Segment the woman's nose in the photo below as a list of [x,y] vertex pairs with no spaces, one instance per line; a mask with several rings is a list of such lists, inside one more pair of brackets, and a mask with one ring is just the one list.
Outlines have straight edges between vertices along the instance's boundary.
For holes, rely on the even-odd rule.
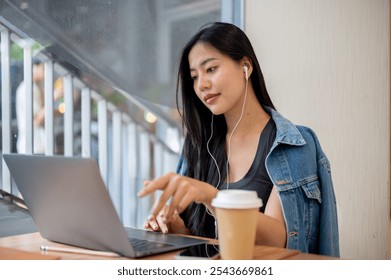
[[210,88],[211,84],[211,82],[207,76],[205,75],[199,75],[197,82],[198,82],[197,86],[200,91],[202,92]]

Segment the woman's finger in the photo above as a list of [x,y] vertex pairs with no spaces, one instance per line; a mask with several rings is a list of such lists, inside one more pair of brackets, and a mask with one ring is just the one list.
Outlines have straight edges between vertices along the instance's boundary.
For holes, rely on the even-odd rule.
[[144,182],[144,188],[139,191],[137,195],[140,197],[143,197],[147,195],[152,193],[157,190],[161,190],[165,189],[166,186],[170,180],[172,176],[180,176],[174,173],[169,173],[167,174],[162,176],[152,181],[148,181],[150,180]]
[[177,206],[176,209],[179,214],[183,212],[190,204],[194,202],[194,194],[190,193],[192,192],[187,192],[182,198],[180,202]]
[[162,232],[162,233],[167,234],[168,232],[168,227],[165,221],[164,222],[165,211],[166,213],[166,208],[164,208],[159,214],[157,218],[157,223],[158,223],[160,228]]
[[161,212],[164,207],[166,207],[167,201],[172,197],[173,197],[176,191],[176,185],[171,183],[169,183],[165,188],[163,192],[155,202],[151,210],[151,215],[156,217],[157,216],[159,212]]
[[144,224],[148,223],[150,228],[155,231],[159,231],[160,229],[157,219],[153,216],[151,215],[147,218],[147,222]]
[[[189,200],[186,200],[186,202],[183,202],[183,198],[189,196],[189,187],[186,182],[183,182],[179,183],[178,181],[178,184],[175,189],[175,193],[174,193],[168,206],[167,205],[167,210],[164,217],[165,221],[168,222],[170,221],[172,216],[173,216],[174,212],[178,212],[181,211],[178,207],[179,205],[183,205]],[[190,203],[190,202],[184,207],[186,208]]]

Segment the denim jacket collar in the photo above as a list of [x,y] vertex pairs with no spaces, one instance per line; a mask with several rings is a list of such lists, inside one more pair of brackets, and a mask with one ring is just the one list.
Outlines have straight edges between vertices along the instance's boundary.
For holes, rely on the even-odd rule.
[[306,144],[306,142],[301,134],[295,125],[288,120],[283,117],[280,113],[270,107],[264,106],[264,110],[271,116],[276,125],[277,131],[275,142],[272,148],[273,149],[275,145],[280,144],[285,144],[299,146]]

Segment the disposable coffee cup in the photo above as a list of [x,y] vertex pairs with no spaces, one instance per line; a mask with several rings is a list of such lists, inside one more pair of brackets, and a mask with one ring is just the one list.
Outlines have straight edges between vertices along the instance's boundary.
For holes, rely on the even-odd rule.
[[239,190],[231,189],[233,190],[223,190],[219,191],[216,197],[212,201],[212,206],[214,207],[217,221],[219,245],[221,258],[227,260],[244,260],[253,259],[256,231],[257,217],[259,209],[262,205],[262,200],[257,195],[257,191]]

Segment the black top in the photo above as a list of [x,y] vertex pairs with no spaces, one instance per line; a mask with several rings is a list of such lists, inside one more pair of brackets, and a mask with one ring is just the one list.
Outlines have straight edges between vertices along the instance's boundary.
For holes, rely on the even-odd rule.
[[[275,139],[276,133],[276,127],[274,121],[270,119],[261,133],[257,150],[254,160],[248,172],[243,178],[236,182],[231,182],[228,184],[228,189],[237,189],[252,190],[257,191],[258,197],[262,199],[263,205],[260,209],[260,212],[264,212],[268,200],[273,186],[273,184],[266,170],[265,162],[267,154],[268,154]],[[205,233],[210,237],[215,238],[215,232],[214,219],[211,215],[206,215],[206,221],[204,229]],[[221,190],[227,188],[227,183],[225,183],[218,188]]]

